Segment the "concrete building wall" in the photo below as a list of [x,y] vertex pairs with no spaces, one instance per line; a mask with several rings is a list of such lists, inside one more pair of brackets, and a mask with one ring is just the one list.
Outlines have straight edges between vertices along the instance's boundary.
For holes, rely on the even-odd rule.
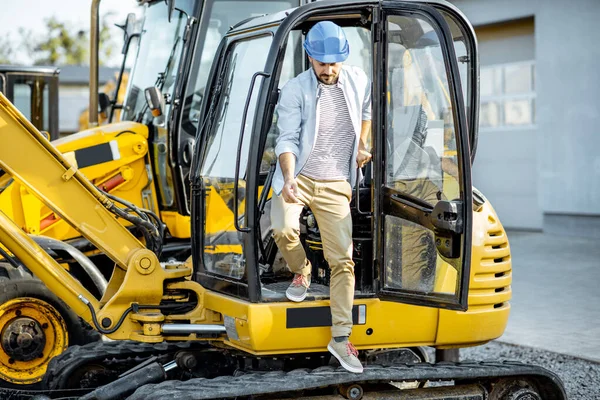
[[[518,148],[510,147],[516,159],[535,158],[535,174],[531,174],[529,168],[523,170],[518,162],[510,163],[507,175],[521,175],[519,186],[536,185],[538,207],[543,216],[542,229],[562,233],[578,233],[600,237],[600,74],[598,70],[600,63],[600,26],[597,22],[600,11],[600,0],[566,0],[455,0],[454,4],[462,10],[476,28],[526,18],[534,18],[534,44],[536,107],[536,130],[529,136],[521,136],[523,143]],[[482,42],[480,60],[482,64],[498,62],[525,54],[527,45],[524,41],[513,47],[499,41],[489,46]],[[494,146],[509,146],[481,133],[475,175],[476,180],[485,181],[492,167],[483,164],[494,163]],[[505,207],[499,189],[490,198],[499,212]],[[511,144],[520,142],[509,135],[505,137]],[[501,214],[503,221],[515,219],[507,214]],[[518,213],[518,209],[504,212]]]
[[597,20],[600,15],[600,2],[596,0],[579,0],[570,2],[553,0],[538,10],[536,29],[539,94],[538,105],[540,150],[543,156],[539,158],[541,198],[542,209],[547,213],[560,214],[600,214],[600,46],[598,42],[600,35],[600,25]]
[[[501,217],[504,227],[541,230],[543,225],[542,211],[539,204],[537,178],[537,143],[535,126],[518,127],[480,128],[478,152],[473,171],[474,185],[481,190],[492,203]],[[485,67],[535,60],[534,22],[532,17],[514,22],[476,28],[479,44],[480,66]]]

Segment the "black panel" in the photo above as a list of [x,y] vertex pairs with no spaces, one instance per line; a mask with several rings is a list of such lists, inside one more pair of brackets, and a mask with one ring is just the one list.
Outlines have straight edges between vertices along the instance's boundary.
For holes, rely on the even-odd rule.
[[109,142],[81,149],[75,151],[75,157],[77,162],[78,168],[83,168],[94,165],[106,162],[113,161],[113,156]]
[[[322,306],[324,307],[318,307],[288,308],[286,311],[286,329],[296,328],[321,327],[328,327],[332,326],[332,320],[330,307]],[[358,305],[354,305],[352,311],[353,324],[358,326]],[[366,313],[366,305],[361,305],[364,307]]]

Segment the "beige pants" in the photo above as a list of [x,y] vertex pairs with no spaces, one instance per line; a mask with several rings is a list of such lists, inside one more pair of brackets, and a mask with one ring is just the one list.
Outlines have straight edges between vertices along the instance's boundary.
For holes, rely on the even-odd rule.
[[352,189],[348,181],[317,181],[299,174],[296,179],[298,186],[298,203],[286,203],[282,196],[272,196],[271,218],[274,235],[278,247],[293,273],[310,277],[311,267],[307,261],[306,254],[299,238],[299,218],[304,206],[309,207],[315,216],[320,230],[323,246],[324,256],[331,270],[330,289],[330,305],[332,316],[332,336],[349,336],[352,328],[352,310],[355,287],[352,236],[352,221],[349,204],[352,196]]

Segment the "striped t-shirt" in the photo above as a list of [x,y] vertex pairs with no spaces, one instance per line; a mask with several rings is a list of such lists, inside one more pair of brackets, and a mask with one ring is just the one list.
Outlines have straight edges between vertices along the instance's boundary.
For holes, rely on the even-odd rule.
[[319,112],[318,118],[319,126],[314,147],[301,173],[313,179],[330,181],[337,180],[349,180],[351,159],[355,142],[355,133],[342,88],[337,85],[326,85],[320,83]]

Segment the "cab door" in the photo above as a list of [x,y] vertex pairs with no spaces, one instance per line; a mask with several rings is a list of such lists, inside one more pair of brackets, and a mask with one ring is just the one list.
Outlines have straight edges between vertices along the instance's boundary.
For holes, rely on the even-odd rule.
[[466,309],[470,266],[472,202],[469,141],[460,75],[450,29],[441,13],[428,5],[384,1],[375,25],[376,40],[374,88],[374,121],[375,160],[374,211],[375,245],[378,268],[378,296],[387,300],[452,309]]
[[254,187],[246,173],[249,160],[251,159],[250,146],[253,137],[254,117],[257,106],[258,94],[265,77],[270,75],[264,72],[273,37],[271,30],[263,29],[229,36],[221,43],[213,69],[210,85],[211,98],[204,103],[203,118],[197,141],[191,179],[193,197],[198,200],[192,203],[192,247],[196,280],[206,288],[255,302],[259,300],[258,278],[253,245],[245,212],[248,199],[248,187]]

